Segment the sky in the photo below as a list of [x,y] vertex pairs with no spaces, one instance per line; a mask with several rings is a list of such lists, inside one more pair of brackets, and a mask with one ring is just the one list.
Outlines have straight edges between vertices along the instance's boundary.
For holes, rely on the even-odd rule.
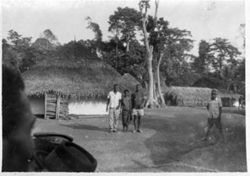
[[[9,30],[12,29],[16,31],[20,34],[26,37],[32,37],[34,41],[46,29],[50,29],[57,37],[60,43],[66,43],[76,38],[76,40],[85,39],[91,39],[95,36],[92,31],[86,28],[87,24],[86,17],[91,17],[93,22],[95,22],[99,24],[104,36],[104,40],[108,40],[112,34],[108,32],[108,17],[119,7],[130,7],[138,10],[138,4],[139,0],[52,0],[2,0],[2,34],[4,38],[7,36]],[[180,29],[185,29],[191,31],[193,40],[195,40],[194,45],[193,54],[198,55],[198,44],[201,39],[207,40],[208,41],[217,37],[227,38],[232,44],[241,49],[242,45],[242,40],[240,36],[240,24],[245,23],[245,7],[244,0],[160,0],[158,15],[158,17],[163,17],[170,22],[170,27],[177,27]],[[151,0],[151,6],[149,14],[154,15],[154,1]]]

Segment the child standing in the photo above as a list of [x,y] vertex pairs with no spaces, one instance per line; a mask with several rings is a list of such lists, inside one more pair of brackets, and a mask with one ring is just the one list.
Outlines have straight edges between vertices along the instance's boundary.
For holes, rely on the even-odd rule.
[[123,131],[126,131],[127,133],[129,124],[131,113],[131,99],[129,95],[129,90],[125,89],[127,90],[124,90],[124,96],[123,96],[121,105],[122,107],[122,117]]
[[218,128],[221,135],[224,140],[223,134],[221,120],[222,106],[221,99],[217,97],[217,92],[214,88],[211,93],[211,99],[208,104],[207,107],[207,109],[209,113],[208,121],[207,122],[207,126],[205,130],[206,132],[205,138],[204,136],[203,140],[207,140],[209,133],[209,132],[213,126],[214,125]]

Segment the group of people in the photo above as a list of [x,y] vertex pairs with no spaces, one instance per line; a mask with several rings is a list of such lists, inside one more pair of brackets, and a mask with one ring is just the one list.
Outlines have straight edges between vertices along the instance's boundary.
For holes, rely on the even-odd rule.
[[[108,95],[108,99],[106,109],[109,113],[108,119],[109,123],[109,132],[117,132],[118,128],[118,125],[120,114],[122,118],[123,131],[127,132],[129,128],[129,125],[132,119],[133,119],[134,128],[133,133],[137,132],[142,133],[141,126],[141,120],[144,115],[144,109],[146,102],[146,97],[140,85],[136,85],[136,89],[134,93],[130,95],[129,90],[125,89],[122,95],[118,90],[118,86],[119,85],[115,84],[112,91],[110,91]],[[207,140],[210,132],[211,128],[215,125],[219,131],[224,141],[224,137],[222,127],[221,119],[222,109],[222,104],[221,99],[217,96],[217,92],[214,88],[211,92],[211,100],[207,103],[207,108],[209,115],[207,121],[207,125],[205,128],[205,137],[201,140]]]
[[106,111],[109,112],[108,120],[109,124],[109,132],[117,132],[118,130],[119,118],[121,114],[122,120],[123,131],[126,132],[128,131],[131,120],[133,120],[134,128],[133,133],[139,132],[140,134],[142,131],[141,126],[141,122],[144,115],[144,109],[146,102],[146,97],[139,83],[136,85],[135,92],[131,94],[129,90],[127,89],[123,91],[123,94],[119,92],[118,88],[118,84],[114,84],[113,89],[113,90],[109,92],[107,99],[107,102]]

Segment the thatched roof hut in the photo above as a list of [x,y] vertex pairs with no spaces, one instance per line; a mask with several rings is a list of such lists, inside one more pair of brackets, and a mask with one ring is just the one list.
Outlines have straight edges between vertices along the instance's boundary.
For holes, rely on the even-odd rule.
[[242,95],[236,93],[232,93],[227,91],[220,91],[219,95],[220,95],[222,102],[223,106],[227,107],[238,106],[239,106],[239,100]]
[[[170,105],[185,106],[206,106],[211,97],[211,93],[212,89],[211,88],[197,87],[177,87],[173,86],[168,88],[167,88],[163,91],[166,103]],[[241,95],[223,91],[218,91],[218,96],[222,101],[222,105],[228,107],[235,106]]]
[[96,99],[100,99],[106,96],[107,91],[111,89],[116,80],[120,75],[113,69],[106,65],[100,66],[93,66],[90,64],[83,67],[78,67],[74,68],[68,67],[59,67],[51,66],[47,67],[37,66],[25,72],[23,75],[27,89],[27,94],[32,96],[33,95],[40,96],[50,92],[70,98],[73,102],[75,100]]
[[177,87],[173,86],[168,88],[163,91],[165,99],[165,102],[170,105],[187,106],[205,106],[209,100],[211,96],[211,89],[209,88],[190,87]]
[[136,85],[139,84],[140,84],[131,74],[127,73],[126,73],[120,78],[118,78],[117,82],[120,86],[122,90],[127,89],[133,92],[134,90],[135,92]]
[[[73,62],[69,60],[58,58],[53,58],[53,62],[49,62],[47,61],[41,62],[27,71],[23,73],[23,77],[25,81],[27,95],[32,98],[39,97],[44,99],[39,104],[44,104],[45,108],[44,107],[45,117],[46,115],[46,111],[48,108],[48,104],[46,99],[46,95],[54,95],[52,102],[56,103],[58,101],[55,98],[60,97],[60,101],[65,100],[64,103],[79,102],[84,102],[89,101],[98,103],[106,99],[108,91],[112,90],[113,84],[118,83],[122,89],[131,89],[134,85],[138,83],[133,81],[124,81],[125,78],[120,75],[115,69],[98,59],[89,59],[78,61]],[[68,114],[62,113],[62,116],[66,116]],[[57,109],[55,104],[52,109]],[[37,102],[39,100],[35,100],[34,103]]]

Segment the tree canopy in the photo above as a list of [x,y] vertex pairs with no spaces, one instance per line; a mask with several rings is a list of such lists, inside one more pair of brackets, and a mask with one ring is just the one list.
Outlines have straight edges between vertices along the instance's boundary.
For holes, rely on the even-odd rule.
[[[199,86],[199,82],[203,84],[200,80],[204,80],[213,83],[213,88],[224,89],[230,90],[234,92],[245,92],[243,88],[245,84],[245,59],[237,47],[233,46],[228,39],[218,37],[207,41],[202,39],[199,44],[197,57],[190,52],[193,47],[193,39],[190,31],[176,27],[172,27],[168,20],[161,17],[157,17],[157,11],[159,7],[159,1],[155,0],[155,11],[154,16],[148,14],[148,9],[153,8],[149,0],[141,0],[139,4],[139,10],[128,7],[119,7],[108,17],[108,30],[111,37],[107,40],[103,41],[103,33],[101,27],[89,17],[84,18],[88,23],[87,28],[93,31],[95,37],[91,39],[75,41],[70,41],[64,44],[60,44],[55,34],[49,29],[44,30],[38,38],[34,40],[30,37],[23,36],[16,31],[10,30],[6,39],[2,39],[3,63],[7,63],[23,72],[34,66],[39,62],[56,57],[67,59],[71,62],[77,62],[86,59],[94,59],[99,58],[113,67],[121,74],[129,73],[137,79],[145,88],[149,89],[150,84],[156,91],[156,87],[167,87],[172,85],[183,86]],[[245,48],[245,41],[244,26],[242,23],[240,36],[243,38],[243,51]],[[158,89],[159,96],[162,89]],[[152,70],[148,69],[150,64]],[[153,78],[153,82],[149,81]]]

